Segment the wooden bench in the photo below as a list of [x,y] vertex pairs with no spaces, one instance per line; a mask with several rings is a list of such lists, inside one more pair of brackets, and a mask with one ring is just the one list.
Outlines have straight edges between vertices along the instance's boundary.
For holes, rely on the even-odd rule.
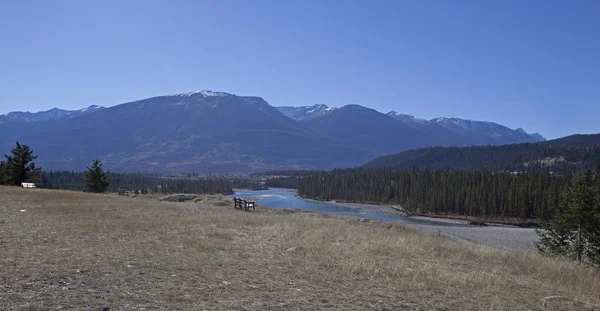
[[129,192],[125,190],[121,189],[118,189],[117,194],[120,196],[128,196],[129,194]]
[[250,211],[250,209],[253,211],[255,211],[255,202],[247,201],[243,199],[233,197],[234,203],[234,207],[237,209],[242,209],[246,211]]

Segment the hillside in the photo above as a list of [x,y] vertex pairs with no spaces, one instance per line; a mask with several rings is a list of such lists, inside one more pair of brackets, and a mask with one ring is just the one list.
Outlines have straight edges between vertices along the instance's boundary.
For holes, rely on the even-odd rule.
[[501,146],[442,147],[436,147],[410,150],[395,154],[379,157],[363,165],[367,168],[392,168],[396,169],[427,168],[450,168],[471,170],[480,169],[519,171],[534,167],[547,167],[554,171],[571,171],[582,167],[593,168],[600,160],[600,133],[591,135],[574,135],[559,139],[535,143],[516,144]]
[[600,275],[598,270],[565,260],[544,257],[534,252],[513,252],[417,233],[398,224],[377,222],[361,222],[356,219],[285,210],[273,211],[259,209],[254,214],[234,210],[231,200],[216,196],[207,196],[193,203],[162,202],[150,197],[122,197],[66,191],[34,190],[0,187],[1,230],[0,310],[41,310],[54,309],[77,310],[162,310],[355,310],[376,309],[479,310],[483,307],[492,310],[522,309],[547,310],[594,310],[600,306]]

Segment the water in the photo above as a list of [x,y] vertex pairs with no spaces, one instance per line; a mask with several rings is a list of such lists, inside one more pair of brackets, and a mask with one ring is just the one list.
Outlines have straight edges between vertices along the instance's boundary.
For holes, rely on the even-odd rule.
[[405,217],[398,215],[389,215],[375,212],[371,212],[360,209],[324,202],[319,202],[310,200],[306,200],[296,196],[296,190],[290,189],[273,188],[268,190],[248,191],[240,191],[228,197],[236,197],[256,202],[259,205],[269,209],[292,208],[321,213],[353,216],[377,220],[398,222],[417,225],[428,225],[461,227],[466,225],[452,224],[448,224],[423,220],[418,220]]

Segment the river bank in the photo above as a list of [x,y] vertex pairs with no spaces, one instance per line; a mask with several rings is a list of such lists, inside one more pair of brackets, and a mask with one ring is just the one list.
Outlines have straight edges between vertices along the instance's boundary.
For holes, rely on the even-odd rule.
[[295,195],[304,200],[316,202],[322,202],[367,211],[380,213],[393,216],[400,215],[412,219],[451,224],[461,224],[483,226],[505,226],[525,228],[540,228],[541,226],[537,220],[533,219],[503,218],[494,218],[478,217],[450,214],[440,214],[426,213],[412,214],[399,205],[395,204],[373,203],[375,202],[365,203],[359,203],[340,201],[335,200],[325,201],[307,198],[301,196],[297,194]]
[[526,251],[534,251],[538,237],[534,229],[501,224],[491,224],[487,226],[472,225],[469,220],[453,219],[447,219],[419,216],[407,216],[402,210],[394,209],[388,205],[335,202],[331,201],[327,202],[305,199],[297,196],[295,191],[291,189],[269,189],[271,190],[238,192],[235,196],[256,201],[258,205],[262,206],[268,209],[293,208],[320,213],[341,215],[372,219],[381,221],[398,222],[402,223],[408,227],[423,232],[436,235],[443,235],[451,239],[503,249]]
[[[533,228],[524,228],[510,224],[488,223],[484,226],[477,224],[473,224],[473,220],[420,216],[404,216],[411,220],[421,221],[421,223],[413,222],[408,222],[404,225],[425,232],[432,234],[441,234],[455,240],[461,240],[477,244],[485,245],[497,248],[526,251],[536,250],[535,243],[538,239],[538,235]],[[328,202],[328,203],[368,212],[380,213],[388,215],[402,215],[403,213],[386,205]]]

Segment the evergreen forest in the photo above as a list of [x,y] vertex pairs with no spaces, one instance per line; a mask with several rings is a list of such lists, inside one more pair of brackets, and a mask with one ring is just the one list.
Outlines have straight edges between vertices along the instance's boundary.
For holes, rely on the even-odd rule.
[[510,217],[544,219],[551,219],[556,211],[563,191],[571,176],[553,174],[548,170],[530,170],[522,173],[494,172],[487,170],[477,171],[455,170],[400,170],[362,169],[358,168],[325,172],[316,172],[312,175],[298,179],[298,193],[303,197],[321,200],[334,200],[351,202],[397,204],[412,213],[453,214],[491,218]]

